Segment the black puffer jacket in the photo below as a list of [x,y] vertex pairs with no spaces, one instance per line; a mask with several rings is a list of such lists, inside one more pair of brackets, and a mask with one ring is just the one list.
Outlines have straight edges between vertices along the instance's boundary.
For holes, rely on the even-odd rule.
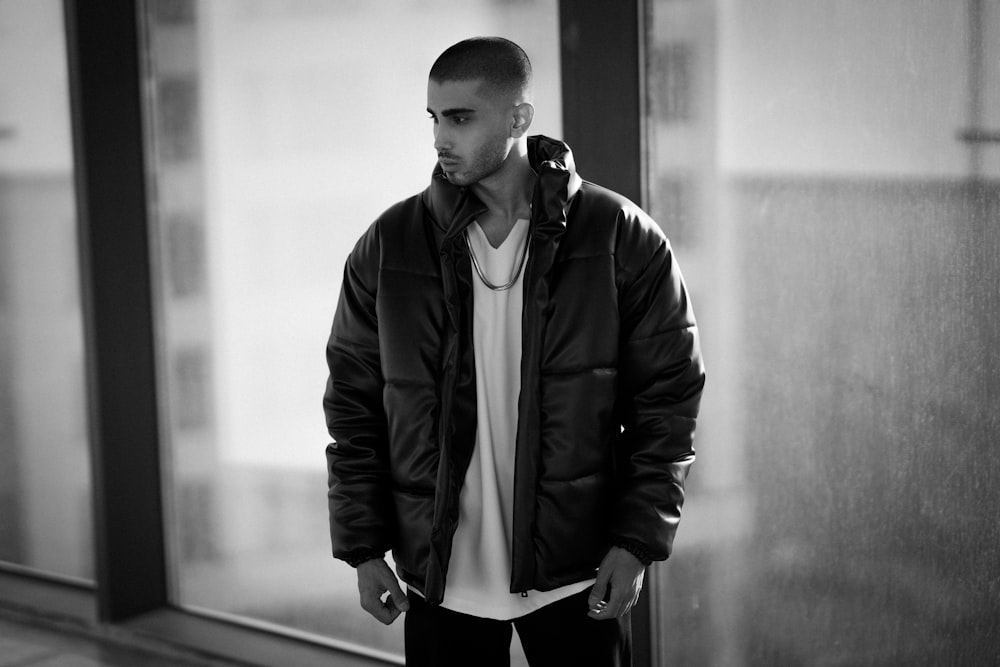
[[[568,146],[541,136],[529,138],[529,160],[539,176],[532,202],[529,258],[524,279],[523,344],[516,451],[512,591],[546,590],[589,578],[611,545],[621,545],[650,561],[668,558],[679,517],[686,473],[694,458],[692,442],[704,376],[694,317],[670,245],[654,222],[629,200],[578,178]],[[335,442],[327,447],[330,523],[334,555],[353,564],[391,549],[401,578],[436,604],[442,599],[459,508],[459,494],[475,441],[476,396],[472,342],[472,268],[461,234],[485,208],[469,189],[450,185],[436,169],[429,189],[388,209],[366,232],[349,257],[327,351],[330,376],[324,400],[328,428]]]

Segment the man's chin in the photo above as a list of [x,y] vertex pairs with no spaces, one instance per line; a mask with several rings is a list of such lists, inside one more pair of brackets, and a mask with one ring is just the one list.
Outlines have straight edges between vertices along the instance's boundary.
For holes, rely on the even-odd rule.
[[470,179],[459,173],[451,172],[444,172],[444,176],[451,184],[464,187],[470,185],[471,183]]

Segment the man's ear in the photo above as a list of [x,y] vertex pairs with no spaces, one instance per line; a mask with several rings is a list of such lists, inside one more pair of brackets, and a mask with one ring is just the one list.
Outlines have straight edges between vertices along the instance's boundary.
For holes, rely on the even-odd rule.
[[514,109],[511,133],[511,138],[519,138],[525,135],[532,122],[534,110],[533,106],[529,102],[524,102],[517,105]]

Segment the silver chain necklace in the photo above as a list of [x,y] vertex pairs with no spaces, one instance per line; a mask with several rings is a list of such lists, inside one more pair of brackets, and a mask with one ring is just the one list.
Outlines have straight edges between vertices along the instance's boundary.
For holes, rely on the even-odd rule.
[[495,285],[489,281],[478,260],[469,238],[469,231],[467,228],[464,236],[472,261],[474,267],[480,279],[486,287],[493,291],[504,291],[510,289],[517,281],[525,267],[527,254],[528,237],[525,237],[518,267],[516,271],[509,281],[503,285]]

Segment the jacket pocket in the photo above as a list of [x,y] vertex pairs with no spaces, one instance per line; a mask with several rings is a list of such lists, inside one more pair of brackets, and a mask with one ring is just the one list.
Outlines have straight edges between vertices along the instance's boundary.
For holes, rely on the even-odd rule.
[[617,374],[614,368],[601,367],[569,372],[543,374],[540,399],[541,419],[541,432],[540,473],[543,480],[578,480],[601,470],[609,470],[612,465],[612,449],[621,428],[615,421],[614,411],[617,383]]
[[610,475],[602,471],[597,473],[573,480],[542,481],[539,486],[537,498],[535,545],[538,585],[548,587],[560,585],[580,579],[581,573],[591,573],[599,564],[607,549],[608,509],[610,502]]

